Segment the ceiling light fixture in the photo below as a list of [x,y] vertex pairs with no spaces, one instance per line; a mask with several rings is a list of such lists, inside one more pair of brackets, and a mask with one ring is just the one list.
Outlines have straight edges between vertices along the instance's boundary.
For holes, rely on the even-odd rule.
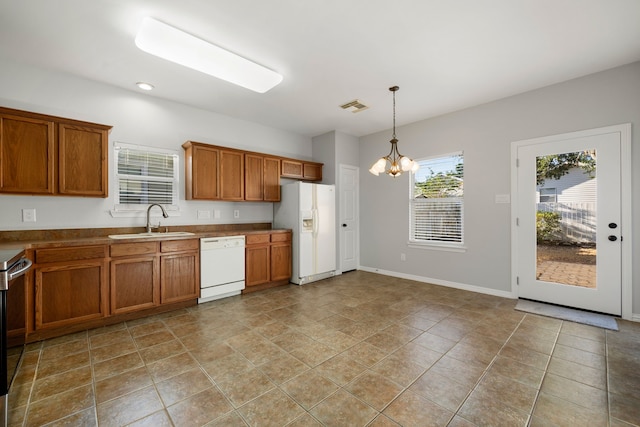
[[259,93],[264,93],[280,83],[283,79],[282,75],[203,40],[147,16],[143,21],[135,40],[136,46],[146,52],[164,59],[207,74]]
[[396,117],[395,112],[395,93],[399,90],[399,86],[394,86],[388,89],[393,93],[393,130],[392,139],[390,140],[391,146],[391,150],[388,155],[380,158],[373,164],[369,170],[369,172],[377,176],[383,172],[395,178],[396,177],[407,171],[416,172],[419,168],[419,164],[411,159],[400,154],[397,147],[397,142],[395,126]]
[[138,88],[146,91],[150,91],[154,89],[154,85],[144,82],[137,82],[136,85]]

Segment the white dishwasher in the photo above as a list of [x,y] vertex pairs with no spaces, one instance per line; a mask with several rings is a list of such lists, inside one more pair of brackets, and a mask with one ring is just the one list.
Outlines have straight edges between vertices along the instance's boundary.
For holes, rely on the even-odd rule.
[[200,297],[197,303],[202,303],[239,294],[245,287],[245,236],[226,236],[222,237],[200,238]]

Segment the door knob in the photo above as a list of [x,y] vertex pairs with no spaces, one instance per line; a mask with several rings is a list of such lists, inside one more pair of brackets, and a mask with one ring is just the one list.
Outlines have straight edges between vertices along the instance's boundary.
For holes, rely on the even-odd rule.
[[613,229],[617,228],[617,224],[615,223],[609,223],[608,226],[610,229]]
[[343,222],[342,227],[347,227],[347,224],[344,224]]
[[617,237],[613,235],[609,235],[611,236],[608,236],[608,240],[612,241],[616,241],[617,239]]

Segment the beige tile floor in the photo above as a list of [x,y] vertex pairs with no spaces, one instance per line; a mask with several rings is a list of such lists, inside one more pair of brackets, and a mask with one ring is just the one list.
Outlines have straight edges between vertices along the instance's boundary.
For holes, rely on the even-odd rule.
[[10,397],[10,426],[124,426],[366,426],[624,426],[640,424],[640,324],[621,321],[619,333],[514,311],[516,301],[361,272],[352,272],[338,277],[300,287],[294,285],[205,304],[190,309],[30,344]]

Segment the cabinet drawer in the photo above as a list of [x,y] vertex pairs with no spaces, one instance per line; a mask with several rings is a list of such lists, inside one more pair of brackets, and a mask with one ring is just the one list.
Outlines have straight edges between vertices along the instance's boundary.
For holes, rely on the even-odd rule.
[[160,242],[161,248],[161,252],[175,252],[180,251],[199,250],[199,240],[191,240],[180,240],[162,241]]
[[92,246],[72,247],[62,248],[40,249],[35,250],[35,260],[37,264],[55,262],[71,261],[80,260],[106,258],[106,246],[101,245],[99,246]]
[[115,244],[111,245],[110,250],[111,257],[127,256],[149,254],[155,254],[158,250],[158,242],[154,241],[154,242],[127,243],[121,244]]
[[246,245],[251,245],[269,243],[270,241],[270,235],[268,234],[253,234],[249,235],[246,235]]
[[291,233],[275,233],[271,234],[271,242],[284,242],[291,241]]

